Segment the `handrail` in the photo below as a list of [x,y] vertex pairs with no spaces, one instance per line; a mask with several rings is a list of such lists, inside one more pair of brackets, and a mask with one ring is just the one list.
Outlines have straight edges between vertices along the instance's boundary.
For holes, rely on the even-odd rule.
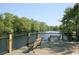
[[16,37],[21,36],[26,34],[20,34],[18,35],[14,35],[14,37]]
[[4,39],[8,39],[8,37],[0,37],[0,40]]

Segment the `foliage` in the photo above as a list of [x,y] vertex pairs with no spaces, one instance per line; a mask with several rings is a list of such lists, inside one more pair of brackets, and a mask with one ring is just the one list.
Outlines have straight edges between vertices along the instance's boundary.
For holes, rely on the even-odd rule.
[[48,26],[45,22],[41,22],[33,19],[31,19],[24,17],[19,17],[10,13],[6,12],[8,13],[1,14],[0,17],[0,32],[8,32],[6,33],[13,32],[22,32],[27,31],[28,33],[28,31],[32,32],[37,31],[43,32],[45,31],[49,31],[52,30],[50,31],[54,30],[58,30],[57,26]]
[[62,17],[62,21],[61,21],[64,28],[63,30],[65,30],[63,31],[70,33],[68,32],[73,33],[71,32],[76,31],[76,27],[78,23],[76,22],[78,22],[79,14],[79,4],[75,4],[73,8],[69,8],[71,7],[65,9],[65,13],[63,19]]
[[63,31],[67,33],[71,33],[72,34],[74,32],[76,32],[76,35],[78,33],[79,25],[79,3],[76,4],[71,8],[72,7],[66,8],[64,13],[65,13],[61,21],[62,22],[63,30]]

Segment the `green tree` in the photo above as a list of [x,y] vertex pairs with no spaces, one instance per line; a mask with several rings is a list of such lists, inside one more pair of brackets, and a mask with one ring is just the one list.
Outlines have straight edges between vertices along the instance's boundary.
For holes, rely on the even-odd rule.
[[4,31],[7,32],[13,32],[13,20],[14,22],[13,18],[14,20],[13,16],[14,18],[13,14],[8,13],[4,13],[3,15],[4,19],[3,23],[4,21]]
[[40,22],[40,27],[39,25],[40,31],[46,31],[48,26],[47,25],[45,22]]
[[62,24],[64,32],[71,33],[72,34],[74,32],[78,33],[77,32],[77,25],[79,25],[79,19],[78,21],[79,17],[79,3],[75,4],[72,8],[67,8],[65,9],[65,13],[63,17],[61,23],[62,21]]
[[1,14],[0,17],[0,38],[1,36],[4,31],[4,27],[3,18]]

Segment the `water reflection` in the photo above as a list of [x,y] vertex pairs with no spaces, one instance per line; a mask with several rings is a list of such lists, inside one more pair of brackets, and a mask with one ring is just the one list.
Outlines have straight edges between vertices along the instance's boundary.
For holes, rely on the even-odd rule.
[[38,35],[42,38],[44,39],[42,40],[48,40],[48,39],[51,35],[53,38],[54,39],[58,39],[56,38],[60,36],[60,38],[62,38],[62,34],[58,31],[48,31],[43,34],[41,33]]

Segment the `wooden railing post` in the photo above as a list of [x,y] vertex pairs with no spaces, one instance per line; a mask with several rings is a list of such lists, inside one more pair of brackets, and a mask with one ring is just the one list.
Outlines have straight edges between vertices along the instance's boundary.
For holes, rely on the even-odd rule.
[[29,42],[31,34],[30,31],[28,34],[27,45],[29,45]]
[[9,33],[9,40],[8,45],[9,53],[12,52],[12,45],[13,47],[12,42],[12,33]]
[[36,39],[39,37],[38,30],[36,33]]

